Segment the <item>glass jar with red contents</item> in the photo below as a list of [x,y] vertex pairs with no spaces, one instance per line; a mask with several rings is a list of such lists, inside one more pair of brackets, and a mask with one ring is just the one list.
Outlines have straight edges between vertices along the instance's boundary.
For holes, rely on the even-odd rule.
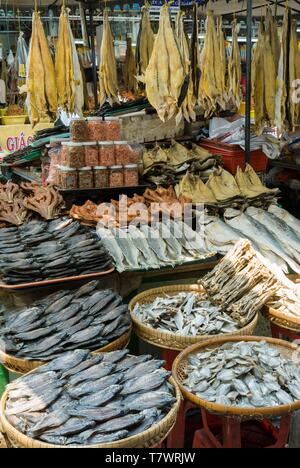
[[83,144],[84,143],[74,142],[65,142],[67,143],[62,143],[63,153],[63,163],[65,166],[73,168],[78,169],[85,166],[85,148]]
[[80,189],[88,189],[93,188],[94,184],[94,180],[92,167],[82,167],[78,172],[78,184]]
[[115,159],[115,146],[113,142],[99,142],[99,156],[100,154],[99,161],[101,166],[106,166],[108,167],[113,166],[116,164]]
[[88,135],[88,128],[86,120],[84,119],[76,118],[78,119],[72,119],[70,124],[70,128],[71,140],[75,142],[82,142],[87,141]]
[[136,164],[131,164],[124,166],[124,185],[127,187],[139,186],[139,176],[138,165]]
[[105,120],[105,140],[108,141],[119,141],[121,138],[121,120],[117,117],[106,117]]
[[58,169],[58,175],[59,185],[62,189],[66,189],[73,190],[78,188],[78,173],[76,169],[65,167],[60,166]]
[[105,166],[98,166],[94,167],[94,187],[97,188],[105,188],[109,187],[109,168]]
[[115,165],[111,167],[110,168],[110,172],[109,183],[110,187],[123,187],[124,185],[124,171],[123,166],[119,165]]
[[106,127],[105,123],[101,117],[89,117],[91,118],[87,118],[87,141],[93,142],[94,141],[104,141],[107,139],[106,136]]
[[99,150],[97,142],[86,142],[85,144],[84,142],[85,152],[85,166],[89,166],[93,167],[99,165]]
[[124,165],[130,164],[130,148],[127,141],[116,141],[114,142],[115,146],[115,160],[117,165],[121,165],[126,166]]

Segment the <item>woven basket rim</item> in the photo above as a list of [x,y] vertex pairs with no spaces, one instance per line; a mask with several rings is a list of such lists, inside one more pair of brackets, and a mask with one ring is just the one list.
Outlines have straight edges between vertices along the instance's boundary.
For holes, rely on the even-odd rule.
[[224,405],[207,401],[202,399],[189,391],[186,388],[182,383],[179,373],[180,366],[184,363],[189,355],[199,351],[226,343],[244,341],[265,341],[271,345],[287,349],[291,351],[299,351],[299,346],[293,343],[278,339],[258,336],[248,336],[246,335],[242,336],[211,339],[204,342],[193,345],[183,351],[175,358],[172,369],[172,375],[184,396],[198,406],[206,409],[211,412],[219,414],[240,417],[245,417],[253,419],[257,418],[258,419],[269,416],[278,416],[289,413],[300,409],[300,399],[291,404],[260,408],[256,407],[240,407]]
[[[0,350],[0,363],[9,370],[15,372],[14,367],[15,366],[21,369],[25,369],[23,373],[17,372],[22,375],[29,372],[50,362],[51,360],[47,362],[35,360],[31,361],[25,359],[21,359],[7,354]],[[131,323],[129,330],[122,335],[107,345],[91,352],[91,354],[98,354],[102,352],[110,352],[117,349],[125,340],[124,348],[128,345],[130,340],[133,328],[133,326]]]
[[[5,409],[8,396],[8,391],[6,390],[2,396],[0,403],[0,425],[10,441],[10,434],[18,440],[22,439],[22,447],[39,448],[51,448],[55,449],[78,448],[87,448],[91,449],[100,448],[126,448],[126,445],[138,445],[139,441],[143,442],[142,445],[145,445],[146,439],[151,442],[152,438],[158,435],[156,434],[164,431],[162,441],[170,432],[172,428],[168,427],[173,418],[175,421],[182,401],[182,396],[178,385],[173,377],[169,377],[169,382],[174,386],[176,401],[170,410],[162,420],[152,426],[151,428],[136,435],[110,443],[99,444],[95,445],[80,445],[64,446],[49,444],[29,437],[17,430],[7,419],[5,415]],[[33,372],[32,370],[29,374]]]
[[[160,343],[160,348],[171,349],[177,351],[185,348],[190,345],[204,341],[205,341],[214,337],[227,337],[248,334],[255,330],[259,316],[257,312],[250,322],[248,324],[240,328],[235,332],[231,332],[213,335],[203,335],[189,336],[176,334],[172,332],[161,329],[156,329],[149,325],[144,323],[137,318],[133,311],[136,304],[141,300],[157,295],[165,293],[196,292],[195,293],[204,294],[204,289],[201,285],[195,284],[180,284],[174,285],[149,289],[139,294],[132,299],[129,304],[129,309],[135,332],[140,338],[157,347],[157,343],[153,338],[153,342],[150,336],[168,340],[172,339],[173,342],[176,343],[176,347],[172,348],[169,343]],[[146,339],[142,332],[139,335],[139,330],[149,333],[149,338]],[[180,343],[180,340],[184,341],[186,343]],[[153,300],[151,299],[149,303]]]
[[[286,329],[300,332],[300,318],[288,313],[286,313],[267,304],[264,308],[265,314],[266,312],[267,317],[270,321],[274,321],[280,326]],[[290,280],[296,283],[300,282],[300,275],[292,274],[287,276]],[[291,324],[291,326],[288,325]]]

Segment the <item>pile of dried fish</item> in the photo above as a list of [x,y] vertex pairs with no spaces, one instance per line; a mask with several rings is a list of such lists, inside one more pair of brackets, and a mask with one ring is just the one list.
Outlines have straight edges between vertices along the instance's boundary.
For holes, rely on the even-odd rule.
[[213,252],[208,252],[202,235],[191,228],[180,220],[176,219],[163,223],[158,223],[154,226],[142,225],[139,229],[135,226],[131,225],[127,228],[121,229],[114,228],[108,229],[97,227],[97,233],[105,247],[113,259],[116,267],[120,273],[126,270],[157,269],[163,267],[170,266],[207,258],[213,256]]
[[64,200],[54,186],[47,184],[46,186],[42,186],[36,183],[21,184],[20,186],[11,182],[7,182],[6,184],[0,184],[0,220],[17,226],[21,225],[31,217],[34,212],[38,213],[42,218],[49,220],[58,216],[64,207]]
[[256,342],[241,342],[227,343],[213,349],[207,348],[202,352],[190,355],[188,359],[189,363],[186,369],[187,377],[184,383],[185,387],[201,399],[228,406],[237,406],[242,408],[253,407],[261,408],[282,405],[288,405],[300,399],[300,368],[290,359],[284,357],[276,347],[270,345],[264,341]]
[[28,436],[50,444],[65,446],[78,445],[93,445],[112,442],[142,433],[163,419],[175,402],[174,389],[167,381],[171,373],[161,368],[165,362],[152,359],[148,354],[137,357],[128,355],[128,351],[124,350],[93,356],[86,351],[77,350],[65,354],[46,365],[8,385],[8,398],[5,413],[10,423],[18,430]]
[[248,240],[240,240],[236,244],[210,273],[207,274],[200,282],[208,294],[213,303],[221,307],[235,320],[242,326],[248,323],[254,316],[272,297],[278,287],[278,281],[274,274],[261,262]]
[[62,218],[50,222],[40,221],[32,221],[18,228],[6,228],[0,229],[0,264],[2,281],[8,284],[15,284],[52,279],[104,271],[109,267],[111,261],[95,233],[81,227],[80,223],[69,218]]
[[157,297],[153,303],[147,304],[136,304],[133,312],[137,318],[145,325],[149,325],[153,328],[175,333],[177,335],[191,336],[204,335],[212,335],[224,333],[231,333],[235,331],[239,328],[237,323],[219,307],[213,305],[206,294],[187,293],[183,292],[172,296],[167,294],[162,297]]
[[0,348],[6,353],[22,359],[30,360],[49,361],[55,356],[65,351],[76,349],[83,349],[96,350],[105,346],[125,333],[130,328],[130,319],[127,306],[122,304],[122,298],[110,290],[94,291],[99,284],[97,281],[93,281],[74,291],[60,291],[35,302],[32,306],[20,309],[13,313],[6,313],[1,319]]

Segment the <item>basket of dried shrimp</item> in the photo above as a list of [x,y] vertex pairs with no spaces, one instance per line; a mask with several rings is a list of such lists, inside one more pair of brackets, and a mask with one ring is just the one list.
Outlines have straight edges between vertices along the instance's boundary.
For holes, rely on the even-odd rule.
[[258,322],[258,313],[251,319],[247,325],[227,333],[213,334],[182,335],[177,332],[167,331],[161,328],[154,328],[138,318],[135,311],[136,306],[141,305],[149,305],[155,301],[160,297],[170,297],[175,296],[181,293],[191,294],[196,294],[204,298],[205,294],[203,287],[199,285],[193,285],[183,284],[151,289],[146,291],[136,296],[129,304],[129,309],[134,328],[134,332],[144,341],[161,348],[177,351],[181,351],[191,345],[197,343],[210,339],[214,336],[220,337],[224,336],[249,335],[253,334]]
[[6,404],[8,397],[8,393],[7,391],[3,394],[0,405],[0,427],[6,441],[14,448],[22,448],[55,449],[78,448],[87,448],[91,449],[100,448],[110,448],[114,449],[131,448],[150,448],[158,445],[165,440],[174,427],[180,407],[182,399],[181,393],[178,386],[172,377],[168,382],[173,385],[175,390],[176,401],[170,410],[162,420],[155,424],[149,429],[136,435],[114,442],[94,445],[76,446],[62,446],[49,444],[36,439],[31,438],[17,430],[7,419],[5,414]]
[[[288,311],[288,302],[291,298],[287,297],[286,301],[283,302],[284,308],[286,308],[286,311],[277,309],[275,305],[271,304],[267,304],[264,308],[264,312],[268,320],[278,326],[294,332],[300,333],[300,309],[298,316],[294,315]],[[300,275],[288,275],[288,278],[296,284],[300,284]]]
[[[41,361],[35,360],[27,360],[18,358],[7,354],[0,350],[0,361],[7,370],[14,373],[21,374],[26,374],[46,363]],[[127,348],[131,338],[132,326],[124,334],[107,345],[103,347],[92,352],[92,354],[98,354],[104,352],[112,352],[118,350]]]
[[[189,366],[193,357],[201,362],[201,353],[203,356],[202,372],[207,372],[207,367],[211,364],[212,368],[217,362],[209,361],[210,358],[209,353],[215,354],[220,351],[222,346],[228,349],[232,353],[233,347],[238,344],[247,346],[251,343],[256,342],[258,346],[267,346],[271,354],[276,355],[293,363],[299,373],[300,355],[300,349],[297,345],[281,340],[272,338],[251,336],[241,336],[239,337],[213,338],[203,343],[199,343],[191,346],[180,353],[174,361],[173,365],[172,374],[184,397],[185,397],[196,405],[207,410],[209,412],[222,416],[226,416],[235,417],[239,419],[260,419],[268,417],[278,417],[300,409],[300,398],[285,404],[279,404],[272,406],[258,406],[230,404],[224,404],[213,400],[210,393],[208,398],[207,393],[212,391],[213,381],[215,375],[213,369],[211,376],[206,378],[211,384],[204,390],[200,389],[201,379],[196,384],[199,390],[194,390],[188,385],[195,385],[187,380],[191,375],[189,372]],[[234,373],[238,364],[226,369],[226,359],[222,361],[222,370],[219,366],[221,372],[229,372]],[[268,372],[262,373],[261,378],[266,379],[274,384],[274,376],[276,373],[276,365],[270,377],[264,377]],[[237,384],[235,378],[230,379],[227,384],[234,389]],[[255,387],[251,393],[248,387],[248,393],[247,397],[253,398],[255,391]],[[219,401],[226,393],[223,387],[220,395],[216,399]],[[275,357],[265,356],[265,362]],[[235,390],[239,398],[243,395]],[[286,378],[286,384],[290,384],[290,380]],[[229,395],[232,400],[237,395]],[[267,397],[270,397],[271,391],[269,389]],[[254,373],[255,365],[250,372]],[[297,392],[300,387],[297,382]],[[240,379],[246,375],[237,377]],[[194,360],[193,365],[197,365]],[[231,377],[228,373],[227,378]],[[248,358],[245,355],[243,359]],[[198,395],[194,392],[198,391]]]

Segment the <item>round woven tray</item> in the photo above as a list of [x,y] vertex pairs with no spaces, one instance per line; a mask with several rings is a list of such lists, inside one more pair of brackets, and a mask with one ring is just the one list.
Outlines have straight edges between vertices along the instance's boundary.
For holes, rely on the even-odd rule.
[[[155,346],[176,351],[180,351],[193,344],[205,341],[212,338],[212,335],[183,336],[170,332],[152,328],[151,326],[145,324],[138,319],[133,312],[134,308],[137,303],[146,304],[153,302],[158,296],[162,296],[164,294],[175,295],[181,292],[192,292],[201,294],[205,293],[203,287],[199,285],[194,285],[183,284],[179,285],[176,285],[151,289],[144,292],[138,295],[130,302],[129,307],[132,321],[134,325],[134,331],[141,339]],[[215,335],[216,337],[244,335],[252,335],[256,327],[258,320],[258,313],[252,320],[252,321],[244,327],[232,333]]]
[[[270,306],[266,305],[264,308],[264,312],[268,320],[278,326],[285,329],[296,332],[300,333],[300,316],[298,317],[294,316],[290,314],[287,314]],[[288,275],[288,278],[292,281],[296,283],[300,283],[300,275]]]
[[[158,423],[154,425],[149,429],[137,435],[111,443],[86,446],[78,446],[77,448],[151,448],[161,443],[169,434],[175,425],[182,398],[178,385],[175,382],[173,378],[170,378],[170,383],[174,385],[176,393],[176,402],[166,416]],[[66,446],[51,445],[28,437],[17,430],[7,421],[5,414],[5,407],[8,396],[8,392],[5,392],[2,397],[0,405],[0,428],[13,447],[18,448],[71,448]],[[76,449],[75,445],[71,447]]]
[[[7,370],[14,373],[23,374],[30,372],[38,367],[45,364],[45,362],[39,361],[31,361],[23,359],[17,358],[7,354],[0,350],[0,363],[2,363]],[[104,347],[92,352],[92,354],[97,354],[103,352],[110,352],[125,348],[126,348],[129,343],[131,337],[132,329],[132,325],[129,330],[124,334]]]
[[236,417],[240,419],[260,419],[268,417],[277,417],[300,409],[300,400],[288,405],[281,405],[274,407],[254,408],[250,407],[248,408],[223,405],[207,401],[200,398],[187,390],[183,383],[187,375],[186,370],[188,363],[188,355],[196,353],[205,352],[208,348],[212,349],[229,342],[250,341],[266,341],[270,345],[279,349],[283,356],[291,358],[293,355],[300,365],[300,349],[297,345],[281,340],[272,338],[251,336],[211,339],[203,343],[194,345],[181,352],[174,361],[173,365],[172,374],[181,391],[185,397],[196,405],[205,409],[210,412],[223,416],[227,416]]

